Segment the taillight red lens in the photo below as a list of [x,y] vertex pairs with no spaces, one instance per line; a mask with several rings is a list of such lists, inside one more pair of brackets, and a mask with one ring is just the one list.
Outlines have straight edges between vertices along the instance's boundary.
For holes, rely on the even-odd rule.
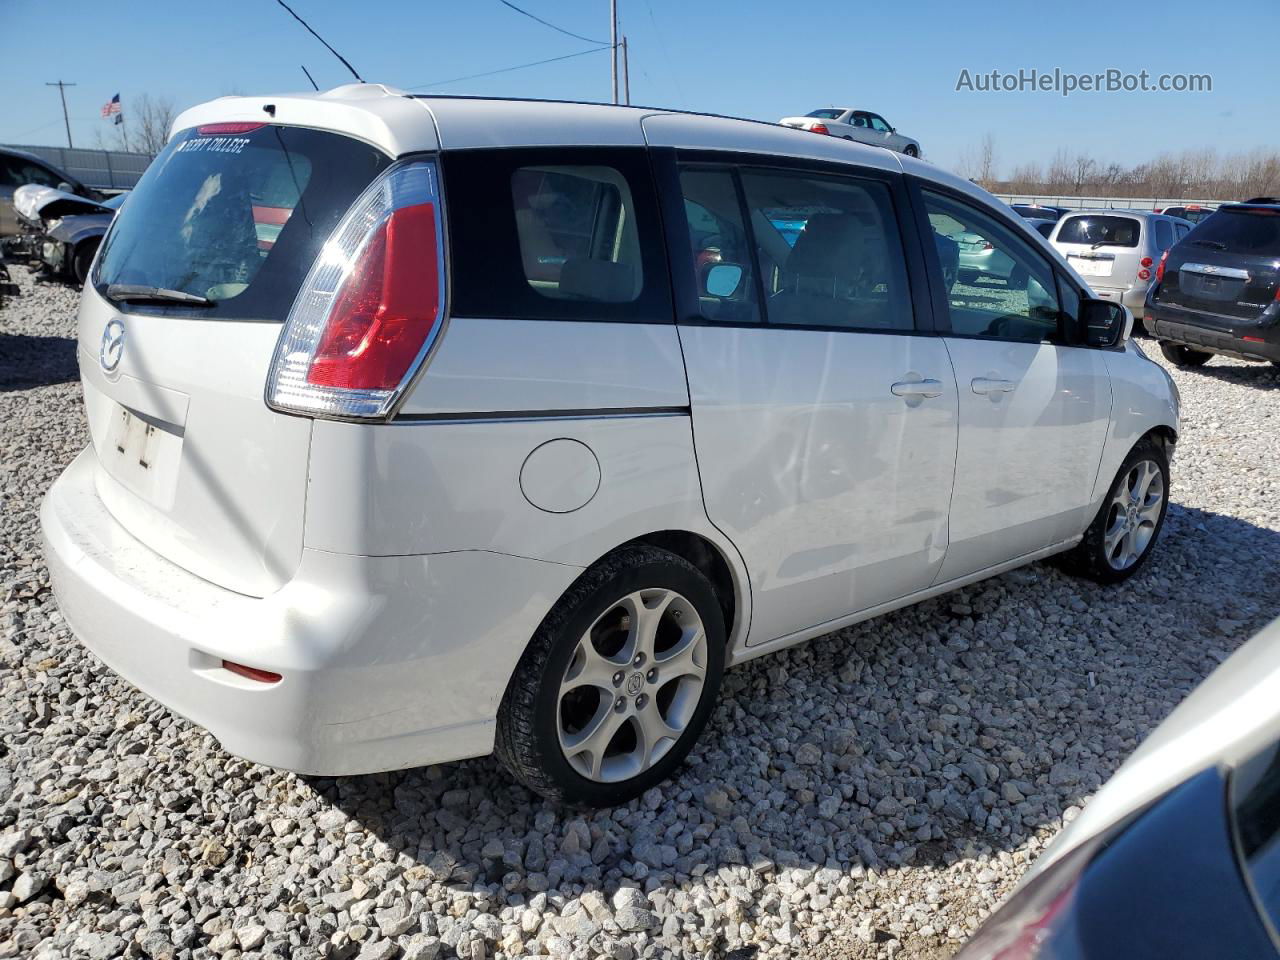
[[1140,262],[1140,266],[1148,268],[1152,266],[1154,262],[1153,258],[1149,257],[1143,257]]
[[197,134],[202,136],[225,135],[237,135],[251,133],[266,126],[266,122],[221,122],[197,126],[196,130]]
[[819,134],[829,135],[829,129],[825,124],[819,123],[815,123],[810,126],[810,131]]
[[383,418],[390,412],[444,324],[445,262],[437,168],[432,160],[411,160],[394,165],[367,186],[325,244],[303,283],[278,341],[267,382],[267,403],[277,409],[347,418]]
[[222,667],[228,671],[251,680],[267,684],[278,683],[282,678],[281,674],[222,659]]
[[438,320],[438,287],[435,208],[431,203],[398,208],[376,231],[365,246],[335,302],[306,377],[313,385],[345,389],[392,390],[402,381]]
[[1151,276],[1151,271],[1147,269],[1140,269],[1137,274],[1137,278],[1144,281],[1149,280]]
[[1168,249],[1162,255],[1157,267],[1156,274],[1156,282],[1158,283],[1163,281],[1168,255]]

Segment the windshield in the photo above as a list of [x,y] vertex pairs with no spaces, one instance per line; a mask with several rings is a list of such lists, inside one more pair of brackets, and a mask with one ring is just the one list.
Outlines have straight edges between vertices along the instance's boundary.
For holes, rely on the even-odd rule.
[[828,119],[832,120],[836,119],[842,115],[845,111],[838,109],[819,109],[806,114],[807,117],[819,119]]
[[1141,222],[1134,218],[1104,215],[1081,215],[1067,218],[1062,224],[1057,237],[1057,242],[1105,246],[1134,247],[1138,245],[1141,229]]
[[1210,246],[1230,252],[1271,256],[1280,256],[1280,212],[1234,208],[1225,208],[1219,210],[1199,223],[1187,237],[1186,242]]
[[[180,132],[153,162],[116,217],[99,258],[94,286],[105,296],[112,285],[157,288],[189,294],[213,304],[199,315],[214,319],[283,320],[310,265],[342,214],[389,160],[373,147],[332,133],[266,124],[218,124]],[[190,306],[131,303],[126,309],[142,312],[189,312]]]

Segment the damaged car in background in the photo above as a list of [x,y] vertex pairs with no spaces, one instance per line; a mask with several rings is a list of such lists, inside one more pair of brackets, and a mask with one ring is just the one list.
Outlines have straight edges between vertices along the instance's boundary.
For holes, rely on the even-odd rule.
[[19,227],[19,233],[6,241],[12,261],[26,261],[49,276],[83,284],[101,241],[116,212],[128,195],[123,193],[101,201],[93,200],[56,188],[32,184],[17,188],[14,195],[14,205]]

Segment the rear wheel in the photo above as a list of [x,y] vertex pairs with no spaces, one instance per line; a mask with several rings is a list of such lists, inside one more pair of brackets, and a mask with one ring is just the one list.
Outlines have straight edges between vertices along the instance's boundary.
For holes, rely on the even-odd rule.
[[1130,578],[1146,562],[1162,528],[1168,506],[1169,472],[1167,456],[1160,444],[1148,437],[1136,445],[1122,464],[1101,508],[1079,544],[1060,556],[1060,565],[1069,572],[1106,584],[1117,583]]
[[581,576],[543,621],[512,676],[499,711],[495,752],[516,778],[535,791],[556,800],[602,807],[623,803],[670,776],[692,747],[714,707],[724,663],[725,632],[722,613],[711,583],[693,565],[676,555],[654,547],[638,546],[618,550]]
[[1213,356],[1211,352],[1197,350],[1183,345],[1161,340],[1160,345],[1161,352],[1166,359],[1178,366],[1192,368],[1204,366]]
[[83,286],[87,280],[92,263],[100,243],[98,239],[84,241],[75,248],[72,264],[72,270],[74,278],[77,284]]

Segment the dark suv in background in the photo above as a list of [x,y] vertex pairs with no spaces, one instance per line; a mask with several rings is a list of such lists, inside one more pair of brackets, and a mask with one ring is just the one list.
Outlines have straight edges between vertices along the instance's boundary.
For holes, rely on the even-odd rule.
[[1201,366],[1215,354],[1280,364],[1280,198],[1260,198],[1242,203],[1224,205],[1163,255],[1145,303],[1144,320],[1148,332],[1158,339],[1165,358],[1180,366]]

